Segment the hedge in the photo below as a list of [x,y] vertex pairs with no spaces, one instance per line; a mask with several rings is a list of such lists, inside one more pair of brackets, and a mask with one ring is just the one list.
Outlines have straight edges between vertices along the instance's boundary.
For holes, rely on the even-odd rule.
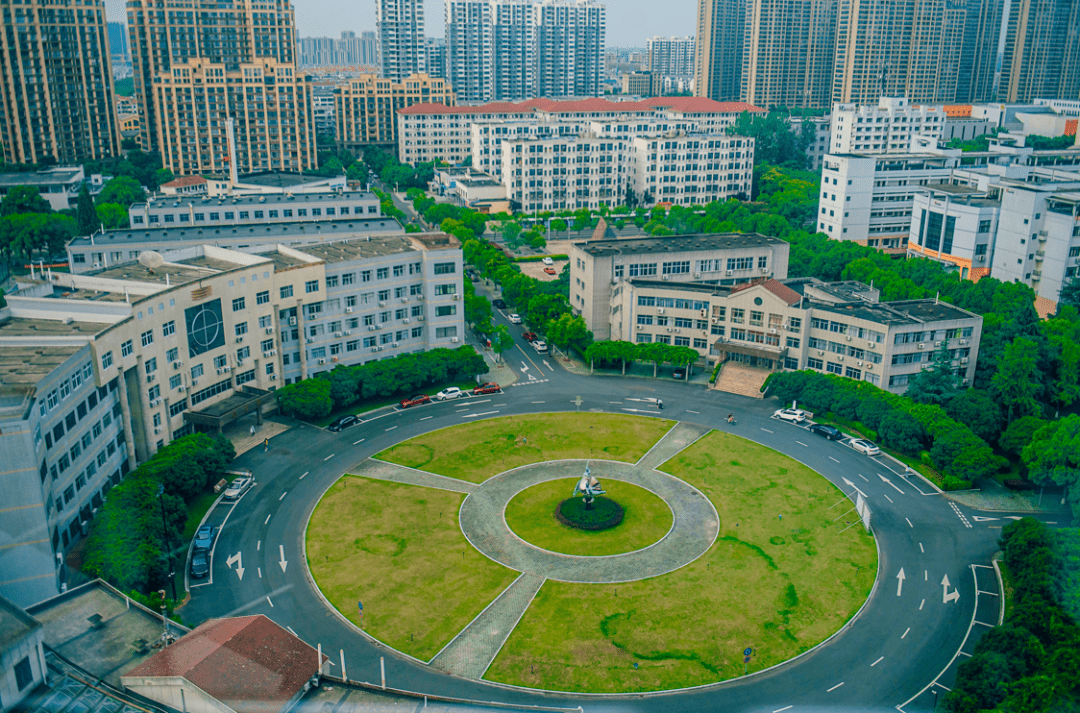
[[550,258],[554,260],[567,260],[569,259],[568,255],[542,255],[518,257],[513,260],[517,263],[541,261],[546,258]]

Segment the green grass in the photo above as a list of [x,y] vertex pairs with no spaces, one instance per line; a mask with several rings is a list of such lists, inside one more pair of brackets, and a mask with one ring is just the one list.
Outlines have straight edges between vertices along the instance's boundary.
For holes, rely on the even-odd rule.
[[[334,411],[326,417],[309,422],[313,425],[324,428],[340,416],[347,415],[356,415],[369,412],[385,406],[397,404],[403,399],[414,394],[410,393],[375,399],[369,399],[342,409]],[[456,386],[463,390],[470,390],[478,385],[474,378],[450,382],[428,388],[420,389],[413,393],[424,393],[433,395],[450,386]]]
[[324,596],[354,624],[360,625],[357,601],[364,602],[364,629],[370,634],[394,648],[426,661],[433,656],[519,575],[490,560],[468,544],[456,521],[463,494],[345,475],[327,491],[313,513],[306,536],[306,552],[311,572]]
[[861,606],[871,590],[877,567],[876,547],[852,513],[831,521],[850,507],[841,492],[818,474],[781,454],[728,434],[712,432],[661,467],[702,490],[718,509],[721,527],[718,540],[702,558],[668,575],[624,584],[602,586],[547,581],[484,677],[492,681],[560,690],[602,693],[649,691],[711,683],[743,675],[742,649],[755,648],[751,672],[775,665],[815,646],[841,627]]
[[569,498],[578,479],[572,478],[549,481],[527,488],[514,497],[506,507],[505,518],[512,531],[527,542],[550,551],[574,555],[611,555],[640,549],[659,541],[672,528],[673,516],[670,507],[660,498],[644,488],[625,482],[607,479],[603,483],[609,497],[624,508],[624,518],[620,524],[610,529],[601,531],[589,531],[572,528],[559,522],[554,516],[554,511],[560,502]]
[[673,421],[645,417],[603,414],[560,413],[512,416],[490,421],[481,421],[431,432],[389,448],[376,455],[377,459],[479,484],[493,475],[521,466],[551,460],[594,457],[632,463],[637,461],[674,425]]

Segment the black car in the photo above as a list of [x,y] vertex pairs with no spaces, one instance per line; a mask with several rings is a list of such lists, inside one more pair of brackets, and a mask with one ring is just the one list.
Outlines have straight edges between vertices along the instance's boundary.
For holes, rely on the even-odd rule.
[[198,528],[194,540],[194,549],[197,551],[211,549],[218,528],[214,525],[207,524]]
[[209,572],[209,562],[207,552],[203,551],[197,551],[192,558],[190,568],[190,573],[192,577],[198,578],[202,578],[207,576]]
[[331,432],[338,432],[346,428],[359,423],[359,419],[354,415],[347,415],[336,419],[326,428]]
[[838,429],[832,426],[815,423],[810,426],[809,430],[831,440],[839,440],[843,437],[843,433]]
[[493,307],[500,309],[505,309],[507,306],[505,301],[501,299],[496,299],[492,301]]

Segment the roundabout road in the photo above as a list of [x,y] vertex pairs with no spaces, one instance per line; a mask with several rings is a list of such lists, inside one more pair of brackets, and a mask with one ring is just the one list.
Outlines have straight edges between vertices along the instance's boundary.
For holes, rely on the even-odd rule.
[[[268,453],[255,449],[237,459],[236,466],[253,470],[257,484],[234,505],[217,505],[209,520],[223,526],[213,551],[210,580],[191,586],[192,599],[181,612],[186,621],[198,624],[209,618],[262,612],[331,656],[333,675],[342,675],[339,651],[343,652],[349,680],[379,682],[381,656],[385,656],[387,686],[425,693],[507,703],[584,706],[586,710],[695,711],[707,708],[726,711],[875,710],[932,710],[934,699],[951,685],[957,663],[972,651],[973,641],[998,620],[998,587],[990,562],[1004,517],[979,519],[976,512],[951,503],[918,478],[905,479],[886,459],[863,456],[841,443],[824,440],[804,428],[771,418],[777,402],[745,398],[670,381],[581,376],[559,370],[550,380],[509,388],[503,393],[376,415],[362,424],[336,434],[301,424],[273,439]],[[596,697],[534,692],[455,677],[419,664],[364,637],[325,606],[303,564],[305,526],[310,512],[326,489],[341,475],[388,446],[434,429],[500,416],[557,411],[643,413],[731,432],[796,458],[851,495],[862,492],[871,509],[880,554],[877,584],[860,616],[836,636],[800,658],[763,673],[693,690],[634,697]],[[669,408],[658,413],[652,399],[662,398]],[[738,425],[727,425],[722,416],[734,411]]]

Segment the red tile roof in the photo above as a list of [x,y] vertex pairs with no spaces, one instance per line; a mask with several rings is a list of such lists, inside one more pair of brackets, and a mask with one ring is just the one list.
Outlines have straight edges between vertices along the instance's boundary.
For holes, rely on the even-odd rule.
[[161,185],[164,187],[171,187],[178,188],[193,185],[199,185],[206,184],[208,180],[200,176],[183,176]]
[[684,113],[740,113],[744,111],[764,113],[766,110],[751,104],[742,102],[719,102],[703,97],[668,97],[662,96],[645,99],[642,103],[655,107],[667,108]]
[[477,106],[458,106],[452,107],[432,103],[417,104],[398,110],[400,115],[454,114],[475,115],[508,113],[529,113],[533,110],[554,113],[654,112],[658,109],[666,109],[686,113],[718,113],[765,112],[762,108],[742,102],[718,102],[702,97],[656,97],[637,102],[619,102],[597,97],[570,101],[555,101],[544,98],[532,99],[521,103],[495,102]]
[[748,283],[733,288],[731,292],[733,294],[760,285],[781,299],[789,305],[793,305],[799,302],[802,298],[798,293],[775,279],[770,279],[752,281]]
[[181,677],[234,710],[246,713],[277,713],[302,690],[306,682],[318,671],[317,651],[263,615],[210,620],[125,674],[123,678]]
[[494,102],[477,106],[449,106],[433,103],[420,103],[398,110],[399,114],[409,115],[418,114],[459,114],[474,115],[508,113],[529,113],[537,108],[542,108],[554,102],[546,99],[534,99],[520,103],[504,102]]

